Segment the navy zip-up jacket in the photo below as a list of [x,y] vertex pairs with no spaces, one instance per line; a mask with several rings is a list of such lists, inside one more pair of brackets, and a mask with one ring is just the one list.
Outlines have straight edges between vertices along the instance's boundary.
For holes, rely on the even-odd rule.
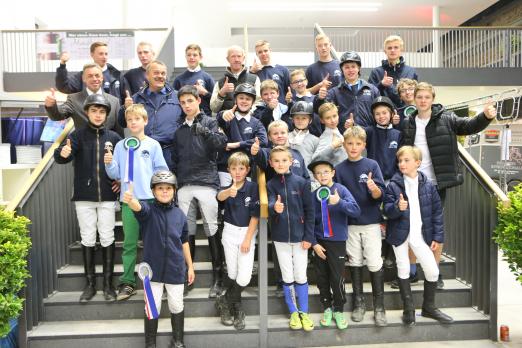
[[[305,241],[312,243],[314,240],[313,232],[314,228],[314,204],[312,198],[310,181],[291,173],[286,174],[276,174],[267,184],[269,213],[271,225],[271,235],[273,241],[288,243],[295,243]],[[274,207],[278,195],[281,196],[281,200],[284,205],[284,211],[280,214],[275,212]]]
[[[351,112],[354,116],[355,124],[364,127],[373,126],[375,123],[371,109],[371,105],[374,99],[380,95],[379,92],[375,86],[361,79],[360,82],[360,86],[355,94],[347,85],[344,81],[336,87],[329,89],[326,100],[333,103],[338,106],[339,120],[338,128],[342,135],[345,130],[344,125]],[[325,101],[318,98],[316,98],[316,107],[318,108]]]
[[[403,106],[403,103],[397,90],[398,81],[402,78],[406,78],[416,80],[418,80],[418,76],[414,68],[405,64],[403,56],[401,56],[398,64],[391,66],[388,60],[382,60],[382,65],[373,69],[370,74],[368,82],[376,86],[379,91],[381,96],[389,97],[397,108]],[[381,84],[385,71],[386,71],[388,77],[393,77],[393,83],[391,86],[387,87]]]
[[[404,211],[400,211],[398,207],[401,192],[405,200],[408,200],[405,189],[404,180],[402,173],[396,173],[391,180],[386,189],[386,193],[384,199],[384,214],[388,217],[387,226],[386,239],[391,245],[398,246],[405,242],[409,234],[410,224],[410,206]],[[422,224],[422,233],[424,241],[430,246],[433,240],[442,244],[444,240],[443,211],[440,197],[434,185],[429,182],[424,174],[418,171],[418,194]]]
[[143,254],[143,261],[148,263],[151,267],[153,274],[151,281],[169,284],[183,284],[185,280],[186,265],[183,253],[183,244],[188,242],[188,229],[186,217],[182,211],[173,204],[167,205],[161,204],[156,201],[149,203],[145,201],[139,201],[142,209],[134,214],[140,225],[140,230],[143,236],[144,247]]
[[[253,156],[255,162],[265,173],[266,178],[267,182],[276,175],[274,169],[270,166],[269,162],[269,158],[271,149],[267,148],[260,148],[260,149],[257,155]],[[293,162],[290,168],[291,172],[296,175],[304,178],[309,181],[310,180],[310,176],[303,158],[299,151],[289,148],[289,149],[292,154]]]
[[383,128],[377,125],[372,127],[366,127],[365,129],[367,136],[366,145],[367,153],[367,157],[376,161],[381,169],[384,180],[389,180],[397,171],[397,164],[396,155],[401,139],[401,132],[393,127]]
[[315,200],[314,204],[315,208],[315,217],[314,240],[313,245],[317,244],[317,240],[336,241],[346,241],[348,237],[348,217],[357,218],[361,213],[359,206],[350,192],[346,187],[338,183],[333,183],[333,185],[329,188],[332,194],[337,190],[337,192],[341,199],[338,203],[334,205],[328,204],[328,209],[333,235],[332,237],[324,237],[323,222],[321,207],[321,203],[317,200],[316,195],[319,188],[313,192],[312,196]]

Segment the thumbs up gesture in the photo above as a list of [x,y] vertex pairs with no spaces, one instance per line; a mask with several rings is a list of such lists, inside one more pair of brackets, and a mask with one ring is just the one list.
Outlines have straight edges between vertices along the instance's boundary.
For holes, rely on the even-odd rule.
[[53,88],[50,89],[51,94],[46,96],[45,101],[44,103],[45,107],[54,107],[52,106],[56,105],[56,99],[55,94],[56,90]]
[[285,96],[285,100],[287,103],[287,104],[291,102],[292,102],[292,96],[293,98],[292,92],[290,87],[288,87],[288,91]]
[[340,199],[340,197],[336,188],[334,192],[335,193],[330,194],[329,200],[329,204],[331,205],[335,205],[339,203]]
[[490,119],[494,119],[497,115],[497,110],[495,106],[495,103],[490,98],[486,104],[483,111],[486,118]]
[[251,155],[255,156],[256,155],[257,155],[260,149],[260,142],[258,138],[259,137],[255,137],[254,143],[252,145],[250,151]]
[[250,69],[250,72],[255,74],[262,69],[262,65],[258,64],[256,59],[255,57],[252,65]]
[[368,189],[372,192],[376,191],[374,190],[379,190],[379,189],[372,178],[372,172],[369,172],[366,184],[367,184]]
[[70,56],[68,52],[62,52],[60,56],[60,64],[65,65],[70,58]]
[[345,122],[344,127],[346,129],[350,128],[354,126],[354,116],[352,112],[351,114],[350,112],[349,117]]
[[237,108],[237,105],[234,105],[233,109],[227,110],[223,113],[223,120],[227,121],[225,122],[230,122],[235,116],[235,112]]
[[124,101],[124,105],[125,109],[132,105],[134,103],[129,91],[127,90],[124,92],[126,93],[126,97]]
[[194,85],[198,91],[198,93],[200,96],[204,96],[208,94],[209,93],[207,89],[201,84],[200,80],[198,80]]
[[123,202],[130,205],[130,203],[133,199],[133,186],[132,182],[130,183],[129,183],[127,191],[124,192],[123,198]]
[[332,147],[334,150],[338,148],[342,147],[343,143],[343,139],[339,138],[338,136],[334,134],[332,137],[332,144],[331,142]]
[[400,193],[398,205],[399,210],[401,211],[405,211],[408,207],[408,201],[404,199],[403,195],[404,194]]
[[392,118],[392,124],[394,125],[398,125],[400,122],[400,117],[396,111],[397,110],[394,110],[394,114]]
[[386,70],[384,72],[384,76],[382,80],[381,79],[381,84],[386,87],[389,87],[393,85],[393,77],[389,77]]
[[321,83],[323,85],[320,87],[323,87],[327,89],[330,88],[330,87],[332,83],[329,79],[330,75],[328,72],[327,74],[323,79]]
[[104,163],[106,164],[110,164],[112,162],[113,156],[112,152],[112,148],[107,147],[105,150],[104,159]]
[[233,179],[232,178],[233,182],[231,186],[228,190],[229,190],[229,197],[236,197],[238,189],[237,188],[237,183],[235,179]]
[[228,76],[226,76],[222,87],[219,91],[219,95],[224,98],[225,97],[227,93],[229,93],[233,92],[235,87],[234,84],[229,82]]
[[281,196],[279,195],[277,195],[277,199],[275,204],[274,205],[274,210],[279,214],[283,213],[284,209],[284,205],[281,200]]
[[60,151],[60,156],[63,158],[68,158],[70,155],[72,151],[71,142],[70,138],[67,138],[66,143],[62,148],[61,153]]

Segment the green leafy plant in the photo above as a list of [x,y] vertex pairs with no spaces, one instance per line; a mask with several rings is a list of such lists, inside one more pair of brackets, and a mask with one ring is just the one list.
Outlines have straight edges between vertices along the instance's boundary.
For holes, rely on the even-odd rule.
[[505,258],[509,265],[510,270],[514,273],[518,281],[522,284],[522,184],[515,186],[514,190],[508,193],[508,197],[510,200],[510,205],[504,205],[500,202],[497,208],[498,212],[498,224],[496,228],[494,238],[503,252]]
[[9,320],[18,316],[23,307],[23,299],[18,297],[18,293],[25,285],[25,279],[29,277],[27,266],[27,256],[31,245],[31,241],[28,235],[28,229],[29,219],[23,216],[15,216],[13,212],[8,212],[0,208],[0,337],[5,337],[10,331]]

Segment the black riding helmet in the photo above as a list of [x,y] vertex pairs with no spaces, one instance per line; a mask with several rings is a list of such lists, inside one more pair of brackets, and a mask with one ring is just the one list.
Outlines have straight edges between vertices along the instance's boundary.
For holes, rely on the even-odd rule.
[[341,69],[344,64],[348,62],[355,62],[361,69],[361,59],[358,53],[354,51],[348,51],[344,53],[343,53],[340,58],[340,65],[339,65]]
[[376,98],[372,101],[371,108],[372,114],[376,107],[381,105],[389,108],[391,113],[393,114],[394,108],[393,102],[388,97],[384,96],[380,96]]
[[105,107],[107,114],[110,112],[111,108],[109,101],[102,95],[98,94],[90,94],[92,95],[88,96],[84,102],[83,106],[83,110],[86,112],[90,106],[94,105],[98,106],[102,106]]
[[299,101],[295,103],[294,104],[291,109],[290,112],[291,115],[307,115],[311,116],[313,113],[313,104],[305,101]]
[[240,94],[246,94],[250,96],[255,100],[257,96],[255,87],[252,85],[247,83],[244,83],[237,85],[234,91],[234,99]]

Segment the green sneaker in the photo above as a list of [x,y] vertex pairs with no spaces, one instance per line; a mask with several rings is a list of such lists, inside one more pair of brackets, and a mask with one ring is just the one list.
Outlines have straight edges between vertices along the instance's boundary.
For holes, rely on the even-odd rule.
[[331,325],[332,317],[333,313],[331,308],[327,308],[324,312],[323,314],[323,318],[320,321],[320,325],[324,327],[328,327]]
[[302,325],[300,317],[298,312],[293,312],[291,315],[290,319],[289,326],[292,330],[298,330],[302,329]]
[[305,332],[306,331],[312,331],[314,328],[314,324],[308,313],[301,312],[298,314],[300,314],[302,326]]
[[335,321],[338,329],[343,330],[347,328],[348,326],[348,324],[343,312],[334,312],[333,315]]

